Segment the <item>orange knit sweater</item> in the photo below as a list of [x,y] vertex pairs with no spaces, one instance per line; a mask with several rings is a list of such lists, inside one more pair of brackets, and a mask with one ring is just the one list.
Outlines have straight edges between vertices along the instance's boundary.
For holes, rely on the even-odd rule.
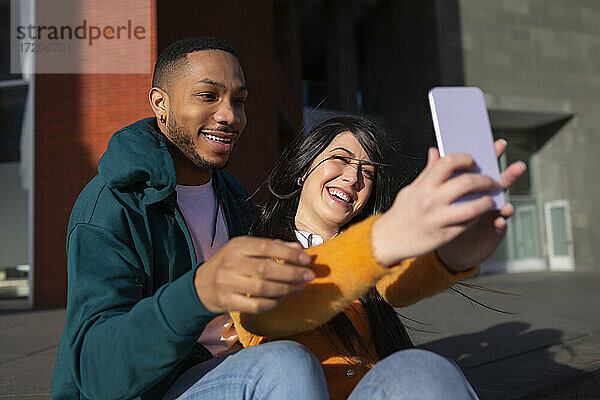
[[371,366],[359,364],[347,357],[337,354],[317,328],[328,321],[343,310],[368,346],[370,354],[376,354],[366,313],[357,298],[374,286],[386,301],[394,307],[406,306],[442,291],[458,281],[474,274],[477,268],[454,274],[449,272],[440,261],[435,252],[419,257],[407,259],[389,269],[379,266],[373,258],[370,242],[372,224],[377,217],[371,217],[321,245],[305,250],[316,258],[312,267],[318,277],[302,292],[288,297],[276,308],[265,313],[254,315],[231,312],[241,342],[245,348],[279,338],[297,341],[311,350],[322,363],[331,400],[345,399]]

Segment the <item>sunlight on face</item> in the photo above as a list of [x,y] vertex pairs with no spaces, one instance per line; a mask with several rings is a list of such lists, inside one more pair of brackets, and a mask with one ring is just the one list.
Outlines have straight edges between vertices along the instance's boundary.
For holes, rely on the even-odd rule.
[[299,229],[318,234],[327,239],[339,231],[340,227],[344,225],[360,212],[367,202],[371,193],[375,171],[366,152],[351,132],[346,131],[337,135],[322,153],[318,155],[312,163],[308,174],[303,183],[298,209],[296,215],[296,225]]
[[178,148],[200,168],[222,169],[227,162],[232,149],[246,125],[245,104],[247,93],[243,72],[236,57],[226,52],[217,50],[207,50],[187,54],[188,63],[173,87],[169,112],[167,136]]

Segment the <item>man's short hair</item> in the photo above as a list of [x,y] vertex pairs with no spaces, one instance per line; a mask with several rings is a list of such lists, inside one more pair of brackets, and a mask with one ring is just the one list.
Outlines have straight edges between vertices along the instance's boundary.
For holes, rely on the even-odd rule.
[[220,50],[231,54],[238,58],[235,50],[226,42],[220,39],[212,37],[198,36],[200,37],[188,37],[174,42],[161,52],[156,62],[153,73],[152,86],[160,88],[168,92],[168,87],[172,79],[180,70],[183,64],[187,62],[186,58],[188,54],[199,51],[214,50]]

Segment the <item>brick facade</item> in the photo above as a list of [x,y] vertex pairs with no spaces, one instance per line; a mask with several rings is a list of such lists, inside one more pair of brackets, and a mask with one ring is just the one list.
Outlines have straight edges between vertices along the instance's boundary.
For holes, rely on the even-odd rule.
[[[64,306],[66,299],[66,264],[65,235],[71,209],[79,193],[91,178],[96,174],[97,162],[106,148],[107,141],[113,132],[137,119],[152,114],[146,98],[151,81],[151,73],[126,75],[118,74],[37,74],[35,84],[35,119],[34,236],[34,266],[33,291],[34,308],[46,308]],[[156,44],[155,6],[153,3],[151,41]],[[156,57],[154,44],[151,58],[154,62]],[[125,21],[131,15],[123,15]]]

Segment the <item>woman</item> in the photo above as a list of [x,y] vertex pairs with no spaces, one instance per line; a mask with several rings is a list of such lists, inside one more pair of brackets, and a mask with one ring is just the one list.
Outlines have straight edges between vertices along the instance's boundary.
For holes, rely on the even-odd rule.
[[[373,123],[363,118],[354,116],[334,118],[322,123],[303,137],[298,137],[286,151],[267,181],[270,194],[253,229],[254,235],[300,242],[305,247],[317,245],[334,237],[349,225],[385,211],[390,207],[398,188],[385,154],[391,147],[386,143],[383,132]],[[345,399],[366,373],[379,361],[395,352],[413,347],[409,337],[393,307],[412,303],[474,273],[475,269],[459,274],[448,273],[433,251],[412,264],[412,270],[431,271],[424,274],[431,282],[419,281],[410,275],[409,260],[403,268],[379,281],[368,282],[370,286],[378,284],[328,322],[314,329],[283,338],[294,340],[309,348],[321,360],[331,399]],[[247,326],[237,315],[233,315],[239,335],[244,347],[263,343],[272,339],[251,334],[245,330]],[[410,294],[411,287],[427,287],[419,294]],[[306,304],[307,308],[319,306]]]

